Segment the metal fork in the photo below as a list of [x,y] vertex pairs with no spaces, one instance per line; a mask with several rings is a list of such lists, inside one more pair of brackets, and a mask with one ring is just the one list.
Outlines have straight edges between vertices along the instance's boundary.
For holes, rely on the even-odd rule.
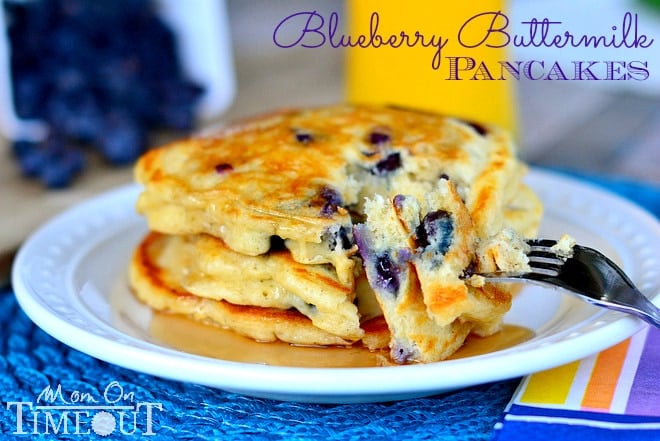
[[570,257],[562,256],[551,249],[557,242],[553,240],[543,239],[527,240],[530,247],[528,254],[531,271],[522,273],[514,273],[500,272],[481,274],[491,282],[518,281],[527,281],[541,285],[561,288],[592,304],[606,308],[632,314],[653,325],[660,328],[660,310],[652,303],[635,287],[633,283],[617,265],[601,253],[591,248],[578,245],[574,246]]

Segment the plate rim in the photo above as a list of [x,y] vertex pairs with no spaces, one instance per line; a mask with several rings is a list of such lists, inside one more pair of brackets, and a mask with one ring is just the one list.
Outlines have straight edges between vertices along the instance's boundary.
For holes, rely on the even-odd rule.
[[[96,358],[122,367],[168,379],[196,383],[253,396],[287,400],[328,403],[371,402],[428,395],[478,384],[514,378],[574,361],[597,352],[620,342],[645,326],[639,319],[614,312],[599,311],[589,318],[589,322],[596,325],[592,331],[575,338],[561,340],[544,347],[526,348],[524,343],[505,350],[478,356],[479,361],[488,362],[490,375],[469,375],[475,368],[466,369],[466,363],[475,357],[437,363],[373,368],[317,368],[270,366],[221,360],[191,354],[150,343],[156,351],[144,347],[130,345],[95,334],[55,315],[35,297],[34,288],[22,277],[21,270],[31,250],[58,225],[108,200],[136,197],[140,187],[136,184],[130,184],[103,193],[76,205],[57,215],[37,229],[19,249],[12,271],[12,286],[20,306],[35,324],[62,343]],[[652,215],[640,206],[592,183],[551,171],[531,168],[527,181],[558,183],[576,188],[586,198],[604,199],[624,209],[628,215],[651,228],[651,235],[660,243],[660,225]],[[339,371],[352,380],[342,386],[326,379]],[[577,358],[574,350],[565,350],[573,346],[576,338],[590,349],[580,351]],[[428,378],[439,373],[445,382],[423,383],[417,378]],[[394,377],[398,380],[375,385],[374,374],[376,379]],[[125,339],[145,342],[112,328]],[[302,378],[301,383],[291,382],[292,378]],[[660,294],[652,298],[656,303],[660,298]],[[614,320],[612,314],[619,314]],[[136,221],[141,218],[135,214]]]

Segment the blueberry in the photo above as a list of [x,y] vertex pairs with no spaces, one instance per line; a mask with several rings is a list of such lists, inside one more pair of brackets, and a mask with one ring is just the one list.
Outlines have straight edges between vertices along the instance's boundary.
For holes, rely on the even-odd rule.
[[393,261],[391,257],[387,252],[376,256],[374,264],[377,277],[376,278],[375,284],[386,291],[394,295],[398,293],[400,283],[398,275],[400,271]]
[[79,112],[69,118],[66,124],[62,129],[68,135],[74,139],[83,142],[89,142],[99,137],[104,125],[104,117],[101,111],[94,106],[90,107],[81,108]]
[[30,147],[24,145],[25,149],[19,159],[19,164],[22,172],[25,176],[32,177],[40,176],[43,170],[59,156],[66,149],[66,145],[63,139],[55,133],[51,133],[43,142],[35,143]]
[[33,72],[25,72],[14,76],[13,80],[14,104],[17,115],[23,118],[32,118],[39,119],[43,117],[44,110],[43,105],[47,88],[47,82],[39,75]]
[[[65,137],[68,145],[74,142],[88,143],[114,164],[128,164],[145,149],[147,129],[163,128],[187,131],[194,127],[196,106],[203,89],[185,78],[178,54],[175,34],[157,15],[153,2],[146,0],[49,0],[32,2],[4,2],[1,12],[8,15],[7,33],[10,44],[10,67],[14,88],[15,107],[20,117],[43,119],[58,136]],[[55,158],[62,154],[62,150],[48,143],[38,146],[15,145],[14,152],[24,173],[33,176],[45,175],[44,182],[51,186],[65,185],[68,170],[80,170],[84,163],[76,154],[68,154],[61,164]],[[47,170],[42,165],[52,162]]]
[[483,125],[473,121],[470,121],[464,120],[464,122],[475,130],[479,135],[484,136],[488,134],[488,132],[487,128]]
[[370,234],[365,224],[357,224],[353,230],[353,237],[357,246],[360,255],[366,268],[370,284],[376,289],[381,289],[395,296],[397,295],[400,287],[400,281],[399,276],[401,269],[393,260],[390,254],[386,252],[376,254],[373,250],[371,241]]
[[21,158],[38,148],[39,143],[30,141],[21,140],[17,140],[12,143],[12,151],[16,158]]
[[163,96],[157,86],[153,83],[146,83],[140,79],[137,70],[132,67],[137,63],[132,63],[127,56],[118,55],[112,57],[99,65],[94,86],[98,93],[100,101],[107,107],[116,108],[123,108],[129,110],[146,125],[154,125],[160,121],[160,102]]
[[388,143],[391,141],[391,136],[383,131],[373,130],[368,136],[368,142],[373,145],[380,145]]
[[55,130],[66,136],[78,141],[89,142],[97,138],[103,130],[105,117],[95,98],[89,92],[84,94],[67,96],[63,95],[49,102],[47,113],[48,119]]
[[201,88],[191,83],[183,81],[167,81],[161,91],[163,97],[159,111],[162,124],[166,127],[177,130],[186,131],[190,130],[194,127],[195,119],[195,102],[202,92]]
[[324,186],[321,191],[321,197],[327,201],[327,203],[334,205],[341,205],[342,201],[341,195],[338,192],[338,191],[328,186]]
[[86,158],[84,153],[81,149],[76,146],[68,146],[59,156],[61,161],[65,163],[67,168],[75,175],[83,171],[86,165]]
[[477,262],[473,260],[468,264],[468,265],[463,271],[460,276],[461,279],[467,279],[469,278],[477,272]]
[[399,364],[403,364],[407,363],[411,359],[414,354],[410,349],[402,345],[397,342],[396,341],[390,352],[392,357],[395,362]]
[[74,93],[82,91],[87,87],[87,79],[85,73],[82,68],[76,66],[64,65],[52,73],[54,85],[59,92],[66,93]]
[[104,157],[113,164],[118,165],[128,164],[137,159],[144,150],[146,144],[143,129],[133,120],[129,116],[116,114],[107,120],[103,131],[97,141],[100,150]]
[[67,187],[73,179],[74,175],[73,171],[65,161],[56,161],[55,162],[51,162],[45,167],[40,175],[40,178],[42,182],[46,187],[54,189]]
[[215,170],[218,174],[222,174],[233,170],[233,166],[231,164],[227,163],[220,163],[215,166]]
[[388,156],[376,163],[375,167],[372,170],[372,174],[379,176],[383,176],[400,168],[402,164],[401,159],[400,153],[396,152],[388,155]]
[[311,133],[302,131],[296,131],[295,135],[296,141],[300,143],[305,145],[311,143],[314,139],[313,135]]
[[396,194],[398,195],[395,195],[392,201],[395,208],[399,211],[403,210],[403,205],[406,200],[408,197],[404,195],[400,194]]
[[351,248],[352,246],[352,240],[350,239],[348,230],[343,226],[342,226],[339,231],[338,236],[339,242],[341,243],[342,249],[346,250]]
[[49,135],[42,143],[42,147],[47,151],[54,156],[59,155],[65,152],[68,148],[68,144],[66,138],[60,133],[56,130],[52,130]]
[[56,131],[66,132],[70,117],[75,117],[75,108],[78,103],[85,99],[81,94],[52,91],[44,105],[44,117]]
[[61,152],[53,157],[52,165],[50,164],[43,170],[40,177],[45,186],[49,188],[63,188],[68,186],[71,182],[84,168],[86,164],[85,157],[82,151],[74,147],[66,146]]
[[[131,82],[123,94],[115,94],[114,101],[120,106],[130,110],[146,127],[156,127],[162,124],[159,111],[154,105],[159,99],[154,88],[142,83],[138,82]],[[190,114],[186,113],[185,117],[186,121],[182,124],[177,125],[189,125],[194,117]]]
[[329,217],[336,213],[338,208],[342,205],[343,201],[341,195],[334,189],[328,186],[324,186],[319,193],[318,198],[323,204],[323,205],[320,211],[320,215],[325,217]]
[[433,244],[436,249],[434,250],[443,255],[447,252],[452,242],[454,229],[454,224],[449,213],[443,210],[436,210],[426,214],[419,225],[416,229],[416,237],[417,245],[422,248],[426,248]]
[[349,232],[346,227],[342,226],[337,230],[333,233],[327,233],[331,235],[328,239],[328,246],[331,251],[336,249],[339,244],[343,250],[349,250],[352,246],[352,241],[349,236]]
[[80,150],[64,145],[60,144],[60,140],[51,137],[36,148],[25,154],[19,161],[25,174],[34,177],[38,177],[45,186],[49,188],[62,188],[68,186],[76,175],[85,167],[85,159],[83,154]]
[[84,36],[79,33],[73,28],[69,27],[59,26],[51,31],[49,38],[50,42],[49,46],[53,56],[67,62],[74,62],[74,57],[81,52],[83,53],[88,50]]
[[48,163],[49,157],[48,152],[41,148],[37,148],[27,152],[19,157],[19,165],[23,175],[29,177],[39,176],[42,170]]

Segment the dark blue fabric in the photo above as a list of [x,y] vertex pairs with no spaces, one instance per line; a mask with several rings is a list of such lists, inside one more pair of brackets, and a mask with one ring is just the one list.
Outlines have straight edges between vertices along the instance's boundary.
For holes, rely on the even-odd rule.
[[658,430],[646,430],[642,429],[634,430],[621,429],[619,430],[563,424],[536,423],[513,421],[507,421],[499,432],[496,439],[500,441],[546,441],[550,440],[573,441],[583,441],[587,440],[602,441],[657,441],[660,437]]
[[[279,402],[241,396],[202,386],[164,380],[111,365],[72,349],[54,339],[32,324],[18,306],[10,289],[5,287],[0,294],[0,329],[2,333],[0,363],[0,396],[2,403],[1,432],[8,439],[20,439],[29,435],[13,435],[17,430],[15,405],[7,406],[8,402],[34,402],[41,391],[49,384],[54,390],[60,383],[65,396],[75,390],[99,397],[110,382],[117,381],[126,393],[133,392],[136,400],[162,403],[163,410],[154,412],[153,432],[157,434],[156,439],[202,440],[211,439],[233,440],[256,439],[342,440],[349,439],[433,439],[486,440],[517,385],[517,380],[484,385],[428,398],[391,403],[340,405],[325,405]],[[36,432],[32,428],[33,417],[28,415],[23,418],[23,431],[43,434],[47,428],[42,414]],[[137,434],[146,430],[144,418],[139,417]],[[84,439],[79,435],[63,436],[58,439]],[[91,432],[85,439],[105,439]]]
[[[89,434],[63,434],[62,416],[55,415],[50,422],[38,415],[36,428],[32,426],[35,417],[26,410],[22,419],[25,435],[17,434],[16,407],[12,402],[34,402],[47,385],[54,389],[59,385],[66,392],[76,391],[99,397],[110,383],[117,382],[126,396],[132,393],[136,400],[162,403],[162,411],[155,411],[152,419],[154,439],[202,440],[209,439],[280,439],[307,440],[385,439],[484,440],[489,439],[517,385],[518,380],[482,385],[423,399],[381,404],[327,405],[278,402],[242,396],[202,386],[159,379],[102,362],[61,344],[35,326],[19,308],[10,287],[0,288],[0,398],[2,402],[2,417],[0,421],[0,436],[4,439],[27,439],[38,434],[44,439],[108,439],[90,432],[89,420],[84,428]],[[655,187],[591,176],[590,181],[631,199],[660,217],[660,190]],[[506,422],[502,433],[523,436],[517,438],[505,436],[499,439],[565,439],[566,433],[579,433],[577,429],[558,427],[549,432],[537,431],[538,427],[527,426],[522,428],[516,423]],[[140,415],[132,428],[136,435],[149,431],[144,416]],[[75,422],[73,416],[68,415],[69,430]],[[594,439],[607,439],[612,434],[604,433]],[[112,439],[131,438],[127,436],[116,436]]]
[[660,418],[653,416],[645,416],[618,414],[611,414],[600,412],[595,412],[582,410],[578,411],[559,408],[545,408],[513,404],[507,410],[508,415],[520,416],[545,417],[587,420],[597,422],[610,422],[619,424],[660,423]]

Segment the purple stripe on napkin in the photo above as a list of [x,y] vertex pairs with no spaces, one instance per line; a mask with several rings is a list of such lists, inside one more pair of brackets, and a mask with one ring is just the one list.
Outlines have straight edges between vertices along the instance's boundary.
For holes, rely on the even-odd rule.
[[654,328],[649,331],[646,341],[644,350],[640,359],[636,375],[634,379],[626,409],[626,414],[645,416],[660,416],[660,329]]

